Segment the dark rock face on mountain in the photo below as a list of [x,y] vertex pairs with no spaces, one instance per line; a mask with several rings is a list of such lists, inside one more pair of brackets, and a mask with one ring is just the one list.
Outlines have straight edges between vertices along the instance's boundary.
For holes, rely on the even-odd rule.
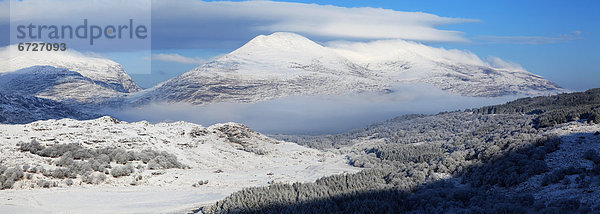
[[46,99],[30,96],[7,95],[0,92],[0,123],[11,124],[24,124],[39,120],[69,118],[82,120],[85,119],[90,119],[99,117],[99,115],[81,112],[75,109],[66,106],[58,102]]

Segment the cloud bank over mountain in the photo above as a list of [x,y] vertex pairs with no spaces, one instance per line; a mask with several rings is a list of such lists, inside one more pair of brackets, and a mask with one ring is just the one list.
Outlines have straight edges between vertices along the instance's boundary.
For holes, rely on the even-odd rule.
[[183,103],[154,103],[133,108],[113,110],[107,110],[109,114],[123,120],[131,122],[145,120],[152,122],[188,121],[208,126],[213,124],[231,121],[242,123],[262,133],[309,134],[337,133],[365,126],[375,122],[391,118],[398,115],[414,113],[435,113],[502,103],[514,99],[519,96],[510,96],[490,98],[482,97],[466,97],[452,94],[424,84],[409,84],[394,88],[393,93],[383,94],[373,92],[349,95],[294,96],[254,103],[219,103],[200,106]]
[[[256,35],[281,31],[290,31],[313,37],[340,39],[401,39],[418,41],[459,42],[467,41],[462,32],[439,28],[442,26],[479,21],[474,19],[443,17],[425,12],[407,12],[378,8],[351,8],[327,5],[267,1],[215,2],[188,0],[161,1],[103,1],[99,4],[90,4],[84,1],[68,0],[57,3],[38,0],[29,0],[10,5],[15,8],[10,16],[20,18],[12,21],[37,23],[42,22],[71,23],[73,17],[85,17],[90,20],[106,20],[106,13],[97,11],[114,10],[109,20],[128,20],[132,17],[140,17],[145,13],[152,14],[152,48],[197,48],[235,46]],[[151,2],[151,11],[139,10],[134,14],[118,8],[136,8],[135,5],[147,5]],[[37,14],[50,10],[55,12],[41,16],[27,16],[24,14]],[[8,14],[1,14],[2,20],[9,20]],[[8,7],[9,1],[3,1],[0,5]],[[73,14],[68,17],[61,14]]]

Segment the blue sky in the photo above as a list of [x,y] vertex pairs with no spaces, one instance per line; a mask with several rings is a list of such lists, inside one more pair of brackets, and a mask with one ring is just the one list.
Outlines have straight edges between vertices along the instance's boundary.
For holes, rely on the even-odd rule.
[[[468,50],[481,57],[494,56],[520,64],[529,71],[547,78],[568,89],[581,90],[600,86],[600,26],[597,22],[600,18],[600,1],[585,0],[571,1],[532,0],[528,1],[478,1],[474,0],[454,1],[328,1],[285,1],[306,4],[291,4],[271,2],[205,2],[193,0],[178,0],[174,1],[152,1],[152,49],[151,74],[136,74],[141,60],[149,60],[134,57],[127,53],[109,52],[101,53],[124,65],[140,85],[147,87],[189,70],[210,58],[232,51],[259,34],[266,34],[278,31],[294,31],[319,42],[335,40],[359,40],[364,41],[381,39],[398,38],[416,41],[439,47]],[[323,27],[305,28],[300,25],[318,26],[321,22],[337,25],[357,25],[342,32],[328,31]],[[414,26],[426,29],[426,33],[414,34]],[[7,24],[0,21],[0,32],[6,32]],[[373,26],[389,28],[389,32],[376,30]],[[365,8],[382,8],[388,10],[370,10]],[[424,13],[399,13],[399,11]],[[1,46],[7,44],[3,37]],[[83,1],[64,0],[73,3]],[[349,21],[344,22],[347,15]],[[365,23],[357,23],[365,19]]]

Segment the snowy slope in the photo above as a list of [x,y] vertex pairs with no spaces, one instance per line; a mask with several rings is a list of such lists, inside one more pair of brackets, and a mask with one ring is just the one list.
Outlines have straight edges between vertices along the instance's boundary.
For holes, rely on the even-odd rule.
[[5,65],[0,68],[0,89],[7,94],[26,96],[34,96],[52,100],[67,104],[92,106],[108,102],[125,94],[139,91],[141,90],[124,70],[121,65],[113,61],[99,57],[87,56],[73,50],[44,52],[22,51],[16,51],[17,46],[13,45],[0,49],[0,60]]
[[0,57],[4,57],[1,60],[8,62],[8,66],[0,68],[0,73],[10,72],[29,67],[39,65],[50,66],[58,68],[65,68],[79,73],[83,76],[95,81],[106,83],[107,87],[119,92],[135,92],[141,90],[123,69],[121,65],[111,60],[100,57],[85,55],[74,50],[45,52],[23,51],[17,51],[16,44],[0,49]]
[[[586,159],[584,154],[588,151],[592,150],[598,152],[600,151],[600,135],[596,134],[600,132],[600,124],[575,122],[566,123],[547,131],[550,133],[561,137],[561,143],[557,151],[549,154],[545,160],[550,170],[546,173],[534,176],[514,188],[517,192],[530,191],[536,199],[542,199],[551,201],[559,198],[563,199],[568,198],[581,200],[582,203],[593,204],[597,204],[600,199],[598,180],[584,173],[567,173],[561,181],[553,184],[546,185],[542,185],[545,176],[551,175],[556,170],[572,168],[579,169],[583,169],[591,173],[595,170],[593,161]],[[586,181],[590,183],[585,185]]]
[[[274,182],[305,182],[312,181],[323,176],[345,172],[356,172],[357,168],[349,167],[343,155],[306,148],[293,143],[271,139],[240,124],[231,123],[219,124],[207,127],[185,122],[150,124],[146,122],[129,123],[117,121],[109,116],[94,120],[78,121],[69,119],[40,121],[24,125],[0,125],[0,165],[10,167],[27,165],[43,167],[49,170],[57,168],[52,164],[61,159],[44,157],[19,150],[19,144],[35,140],[43,145],[76,143],[88,149],[94,149],[114,147],[132,151],[139,151],[150,149],[175,155],[179,161],[190,167],[182,169],[164,169],[136,168],[134,174],[117,178],[108,175],[106,179],[98,184],[88,184],[82,181],[82,175],[72,179],[73,183],[70,187],[65,179],[58,179],[41,173],[28,171],[31,179],[22,179],[14,183],[12,190],[0,190],[0,210],[43,212],[108,213],[153,213],[180,212],[221,199],[232,192],[251,186],[264,186]],[[54,186],[49,190],[39,186],[39,180],[52,182]],[[204,185],[196,185],[200,181],[205,181]],[[120,165],[112,163],[114,169]]]
[[10,72],[0,73],[0,91],[6,94],[26,96],[34,96],[40,98],[48,99],[67,104],[98,104],[103,103],[113,98],[120,96],[124,93],[115,90],[107,83],[88,78],[77,72],[64,68],[58,68],[50,66],[33,66]]
[[562,90],[558,85],[539,76],[528,72],[519,65],[501,60],[495,57],[489,57],[485,61],[472,53],[465,51],[436,48],[417,43],[399,40],[379,41],[367,43],[346,43],[340,42],[331,44],[332,49],[351,60],[365,66],[368,69],[399,82],[421,82],[431,84],[443,90],[466,96],[478,96],[491,97],[515,94],[540,95],[555,93]]
[[538,95],[561,90],[556,84],[530,73],[519,67],[495,58],[487,62],[469,52],[429,47],[421,44],[403,41],[383,41],[367,43],[332,43],[327,46],[323,46],[297,34],[289,33],[275,33],[267,36],[262,35],[255,38],[237,50],[163,83],[132,98],[132,102],[143,103],[150,101],[175,102],[186,102],[196,104],[202,104],[218,102],[252,102],[293,95],[340,94],[350,94],[368,91],[389,92],[393,89],[394,85],[406,83],[428,83],[447,91],[466,96],[498,96],[514,94]]
[[378,91],[390,86],[385,83],[381,84],[374,74],[364,74],[365,70],[361,66],[354,64],[333,51],[297,34],[287,33],[277,33],[267,36],[258,36],[240,48],[222,57],[165,82],[134,98],[134,102],[146,102],[150,100],[173,102],[186,102],[196,104],[200,104],[220,102],[252,102],[293,95],[338,94],[372,91]]
[[4,94],[4,92],[0,90],[0,124],[6,123],[7,124],[19,124],[28,123],[39,120],[67,118],[80,119],[89,119],[99,117],[98,115],[88,113],[84,113],[64,105],[55,101],[31,96],[21,96]]

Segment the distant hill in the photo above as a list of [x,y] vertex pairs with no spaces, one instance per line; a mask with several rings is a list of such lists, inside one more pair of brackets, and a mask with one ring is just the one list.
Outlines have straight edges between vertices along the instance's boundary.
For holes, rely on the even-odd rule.
[[600,123],[600,88],[588,90],[584,92],[566,93],[553,96],[545,96],[529,98],[524,98],[509,102],[502,105],[489,106],[471,110],[475,113],[482,114],[523,114],[538,115],[534,122],[539,127],[549,127],[557,124],[584,119],[592,121],[596,123]]

